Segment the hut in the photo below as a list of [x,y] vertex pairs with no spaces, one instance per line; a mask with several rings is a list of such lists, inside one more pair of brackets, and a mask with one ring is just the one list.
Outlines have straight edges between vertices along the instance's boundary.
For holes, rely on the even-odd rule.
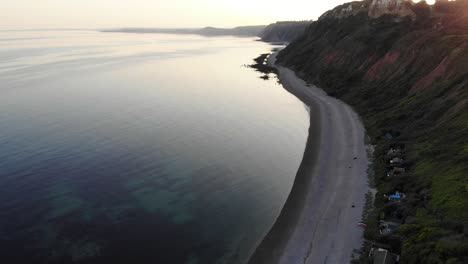
[[387,249],[377,248],[378,249],[373,249],[371,250],[372,258],[372,263],[375,264],[393,264],[397,263],[398,258],[399,257],[393,254],[389,251]]

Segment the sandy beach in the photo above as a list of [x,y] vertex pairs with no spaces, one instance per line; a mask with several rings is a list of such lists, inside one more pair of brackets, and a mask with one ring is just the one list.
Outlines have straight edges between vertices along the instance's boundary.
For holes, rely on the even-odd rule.
[[[260,244],[250,259],[249,264],[265,263],[296,264],[337,263],[342,264],[349,263],[354,250],[361,248],[363,236],[363,229],[359,226],[365,202],[365,195],[368,191],[367,176],[368,160],[364,128],[357,114],[347,105],[341,101],[326,95],[325,91],[313,86],[309,86],[292,71],[278,65],[279,77],[285,89],[296,96],[310,108],[310,122],[309,136],[303,159],[290,194],[280,215],[269,232]],[[272,54],[269,59],[269,64],[274,66],[276,54]]]

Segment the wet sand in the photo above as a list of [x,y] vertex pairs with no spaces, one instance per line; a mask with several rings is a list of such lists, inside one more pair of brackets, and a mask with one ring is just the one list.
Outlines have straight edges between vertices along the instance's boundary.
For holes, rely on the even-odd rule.
[[[269,263],[291,264],[300,263],[308,264],[325,263],[349,263],[354,249],[360,249],[363,238],[363,228],[356,226],[360,222],[365,202],[365,195],[368,191],[367,176],[368,161],[365,140],[365,131],[359,117],[348,105],[334,98],[327,96],[323,90],[313,86],[309,86],[289,69],[278,66],[279,77],[285,89],[296,96],[310,108],[310,124],[309,135],[302,163],[298,171],[290,194],[280,215],[269,232],[260,244],[250,259],[249,264]],[[268,60],[270,64],[274,65],[276,55],[274,53]]]

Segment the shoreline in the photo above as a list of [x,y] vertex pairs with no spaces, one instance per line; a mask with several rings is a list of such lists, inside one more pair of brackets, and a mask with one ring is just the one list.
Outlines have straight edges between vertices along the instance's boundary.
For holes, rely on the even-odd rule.
[[367,182],[367,171],[369,163],[366,150],[365,137],[365,131],[357,114],[343,102],[329,96],[322,90],[313,86],[309,86],[289,69],[275,65],[276,53],[268,57],[268,64],[275,67],[278,71],[278,76],[286,90],[294,95],[310,108],[310,122],[309,133],[303,159],[296,175],[292,189],[282,210],[271,229],[258,246],[249,260],[248,264],[299,263],[311,264],[320,263],[349,263],[352,259],[353,251],[361,248],[363,240],[363,229],[357,225],[361,220],[365,202],[365,195],[369,189]]

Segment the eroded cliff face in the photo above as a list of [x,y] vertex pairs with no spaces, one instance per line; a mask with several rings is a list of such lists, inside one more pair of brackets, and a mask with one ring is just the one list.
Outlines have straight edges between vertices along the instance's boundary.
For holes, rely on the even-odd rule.
[[369,2],[367,1],[356,1],[354,2],[346,3],[335,8],[323,14],[319,19],[333,18],[342,19],[340,18],[345,18],[359,14],[361,12],[368,12]]
[[416,16],[415,12],[411,9],[412,5],[411,0],[367,0],[365,1],[357,1],[343,4],[329,11],[322,15],[319,19],[330,18],[330,17],[339,18],[344,18],[356,15],[362,12],[366,12],[370,18],[377,18],[384,15],[396,15],[402,17],[410,16],[414,18]]
[[410,9],[410,4],[411,6],[410,0],[373,0],[370,5],[368,15],[373,18],[377,18],[383,15],[387,14],[398,15],[403,17],[408,16],[414,17],[415,13]]
[[[410,10],[416,10],[415,15],[406,15],[408,10],[401,12],[395,1],[374,1],[354,12],[347,12],[349,6],[357,7],[356,3],[341,6],[327,13],[309,27],[306,32],[278,55],[278,63],[293,69],[308,82],[318,85],[331,95],[344,100],[355,108],[362,116],[369,133],[377,146],[375,163],[376,179],[380,193],[376,196],[382,198],[382,194],[398,190],[407,194],[407,200],[395,211],[405,224],[400,228],[395,237],[389,238],[378,235],[378,231],[366,231],[366,238],[377,242],[400,241],[393,244],[393,251],[401,251],[403,263],[468,263],[468,90],[468,7],[465,1],[445,2],[432,7],[421,5],[412,5]],[[386,169],[381,157],[391,143],[405,143],[409,165],[407,175],[402,178],[386,178]],[[382,199],[376,201],[380,210],[372,221],[378,222],[379,217],[389,213],[389,209]],[[391,140],[384,138],[385,131],[394,131],[399,136]]]

